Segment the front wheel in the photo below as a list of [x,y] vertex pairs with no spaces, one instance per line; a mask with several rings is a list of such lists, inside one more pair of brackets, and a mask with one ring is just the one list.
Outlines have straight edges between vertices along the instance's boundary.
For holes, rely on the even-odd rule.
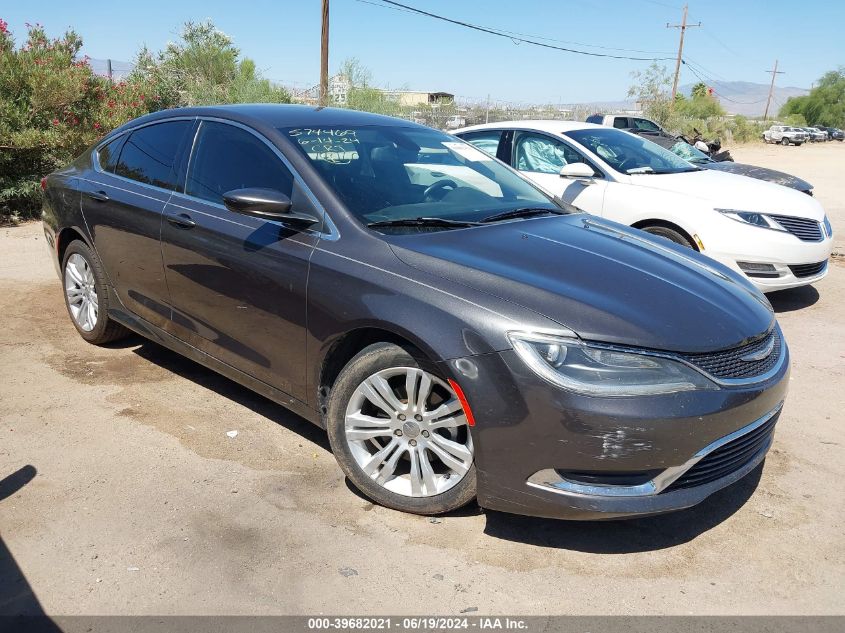
[[695,250],[695,248],[691,242],[682,234],[674,229],[663,226],[654,225],[642,227],[642,230],[650,234],[663,238],[680,245]]
[[790,144],[788,138],[784,137],[785,138],[782,138],[781,143],[783,146],[787,146]]
[[93,344],[100,345],[114,341],[126,336],[129,331],[108,317],[108,295],[104,272],[95,253],[81,241],[77,240],[69,245],[64,255],[62,267],[62,280],[65,293],[65,303],[72,322],[83,339]]
[[328,434],[333,453],[346,476],[368,497],[382,505],[405,512],[427,515],[443,513],[462,507],[474,499],[476,494],[476,475],[472,438],[465,413],[459,399],[447,380],[421,365],[404,349],[394,344],[380,343],[367,347],[351,360],[341,372],[328,397],[326,417]]

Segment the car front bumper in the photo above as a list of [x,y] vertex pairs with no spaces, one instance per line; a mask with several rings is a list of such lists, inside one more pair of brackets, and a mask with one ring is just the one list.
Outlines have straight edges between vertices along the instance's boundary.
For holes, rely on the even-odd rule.
[[[484,508],[519,514],[577,520],[613,519],[662,513],[690,507],[748,474],[764,459],[786,394],[789,370],[788,349],[783,344],[783,361],[774,375],[757,385],[641,397],[602,398],[582,396],[559,389],[535,375],[512,350],[445,362],[444,370],[454,376],[464,391],[477,423],[472,430],[478,481],[478,502]],[[733,469],[705,462],[708,456],[736,448],[736,440],[751,442],[750,432],[758,433],[754,450]],[[703,467],[716,478],[699,475]],[[695,474],[696,463],[704,465]]]
[[[706,247],[703,253],[745,276],[761,291],[767,293],[816,283],[827,275],[829,259],[833,248],[833,239],[823,234],[824,239],[816,242],[802,241],[790,233],[760,228],[725,219],[726,224],[716,239],[708,234],[701,237]],[[766,265],[770,268],[764,273],[750,273],[742,268],[749,265]],[[818,265],[818,269],[813,269],[811,265]]]

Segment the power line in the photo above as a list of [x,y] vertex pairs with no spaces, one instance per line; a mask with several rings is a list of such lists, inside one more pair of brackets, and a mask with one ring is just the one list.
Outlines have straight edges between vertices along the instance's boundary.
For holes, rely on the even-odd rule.
[[[496,27],[477,25],[483,28],[499,32],[505,34],[525,37],[533,39],[587,47],[606,50],[641,53],[647,54],[670,55],[670,51],[659,51],[606,46],[586,43],[521,32],[513,31]],[[398,7],[390,6],[371,0],[355,0],[356,2],[382,8],[406,13],[415,14],[416,10],[409,10]]]
[[450,18],[419,9],[390,0],[382,0],[383,2],[421,15],[492,35],[508,39],[514,42],[523,43],[540,47],[587,56],[638,61],[663,61],[673,59],[669,57],[639,57],[593,52],[569,48],[536,41],[540,38],[529,39],[509,34],[505,32]]

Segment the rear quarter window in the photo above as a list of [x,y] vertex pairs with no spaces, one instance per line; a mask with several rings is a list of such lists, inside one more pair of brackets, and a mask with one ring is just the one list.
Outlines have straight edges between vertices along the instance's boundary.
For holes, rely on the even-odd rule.
[[124,133],[101,147],[97,152],[97,160],[101,170],[110,173],[114,173],[119,157],[120,151],[127,137]]
[[143,127],[131,133],[123,146],[114,173],[139,182],[171,190],[176,190],[177,177],[175,166],[178,152],[184,138],[191,126],[191,121],[184,120],[164,122]]

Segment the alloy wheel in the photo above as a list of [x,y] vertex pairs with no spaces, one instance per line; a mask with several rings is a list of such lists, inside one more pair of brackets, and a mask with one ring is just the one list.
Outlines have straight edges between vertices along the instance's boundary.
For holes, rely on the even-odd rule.
[[460,402],[448,383],[426,371],[413,367],[395,367],[376,372],[359,384],[349,401],[345,415],[345,437],[353,457],[364,473],[385,489],[404,496],[425,497],[441,494],[458,484],[467,474],[473,464],[473,447],[466,417]]
[[65,267],[64,283],[68,304],[72,317],[76,323],[83,331],[90,332],[96,327],[98,318],[98,301],[95,278],[90,264],[81,254],[75,253],[69,257]]

